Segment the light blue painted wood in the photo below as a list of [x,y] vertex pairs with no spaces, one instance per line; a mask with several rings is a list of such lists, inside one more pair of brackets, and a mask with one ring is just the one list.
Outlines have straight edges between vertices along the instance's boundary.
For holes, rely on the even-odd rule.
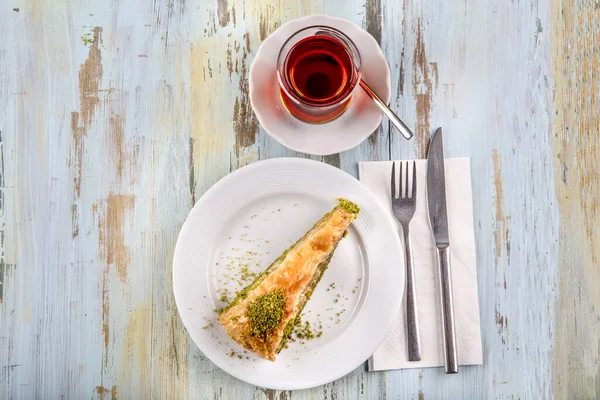
[[[0,12],[0,369],[1,398],[91,397],[148,398],[322,399],[349,398],[551,398],[554,310],[557,285],[558,205],[554,190],[554,154],[550,141],[553,87],[550,60],[550,6],[545,2],[505,2],[492,5],[474,1],[433,3],[414,0],[396,1],[249,2],[220,0],[211,3],[188,1],[58,3],[4,5]],[[445,376],[439,368],[368,373],[363,366],[337,381],[319,388],[295,392],[264,391],[234,379],[208,361],[190,340],[180,321],[171,292],[171,258],[179,229],[195,199],[230,171],[255,160],[283,156],[307,156],[290,151],[266,135],[249,112],[245,80],[254,55],[263,37],[284,21],[317,11],[350,19],[378,37],[392,71],[392,105],[419,137],[407,143],[386,121],[371,139],[338,156],[312,157],[338,166],[356,177],[358,161],[423,156],[428,133],[443,125],[447,156],[469,156],[472,160],[484,366],[464,367],[458,376]],[[74,130],[71,125],[72,112],[80,113]]]

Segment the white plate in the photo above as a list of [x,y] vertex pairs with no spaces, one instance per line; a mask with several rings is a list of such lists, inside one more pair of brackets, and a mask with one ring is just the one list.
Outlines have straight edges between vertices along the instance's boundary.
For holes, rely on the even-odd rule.
[[[317,386],[344,376],[365,361],[383,340],[399,310],[404,288],[404,269],[399,237],[390,219],[372,193],[358,181],[343,171],[323,163],[304,159],[282,158],[258,162],[235,171],[210,188],[193,208],[183,226],[175,248],[173,271],[174,294],[181,317],[191,337],[203,353],[218,366],[235,377],[258,386],[275,389],[292,390]],[[239,266],[248,264],[249,271],[262,271],[336,204],[336,198],[344,196],[361,206],[361,212],[340,244],[328,268],[304,310],[304,319],[323,326],[323,336],[303,343],[297,341],[279,353],[274,363],[253,356],[230,339],[216,320],[217,315],[214,310],[227,305],[219,300],[226,286],[230,292],[243,288],[232,279],[228,264],[233,259],[234,270],[239,272]]]
[[367,32],[348,20],[324,15],[312,15],[285,23],[264,40],[258,50],[250,70],[249,81],[249,93],[252,106],[259,121],[267,133],[284,145],[294,150],[310,154],[325,155],[341,152],[357,146],[376,130],[382,120],[382,114],[362,89],[358,88],[349,108],[339,118],[324,124],[308,124],[297,119],[288,112],[281,102],[276,72],[277,68],[277,57],[284,42],[295,32],[308,26],[323,25],[333,27],[345,33],[356,45],[361,55],[363,80],[388,104],[391,96],[390,71],[381,49],[373,37]]

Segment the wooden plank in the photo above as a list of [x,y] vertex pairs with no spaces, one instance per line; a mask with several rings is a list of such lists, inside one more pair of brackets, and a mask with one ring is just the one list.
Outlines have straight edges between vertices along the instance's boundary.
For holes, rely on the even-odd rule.
[[553,393],[556,398],[600,398],[600,243],[600,238],[595,231],[600,222],[600,170],[598,164],[600,153],[600,23],[597,2],[591,1],[566,2],[555,0],[552,5],[552,71],[555,83],[554,110],[554,123],[550,135],[552,139],[554,164],[554,184],[560,210],[558,293],[555,312],[555,327],[553,361]]

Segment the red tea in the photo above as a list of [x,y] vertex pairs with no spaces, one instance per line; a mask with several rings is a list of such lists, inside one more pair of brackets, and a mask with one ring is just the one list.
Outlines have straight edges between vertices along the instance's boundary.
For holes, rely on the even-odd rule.
[[308,122],[319,123],[325,122],[333,119],[340,115],[349,105],[349,101],[341,102],[351,94],[356,84],[356,73],[352,56],[343,44],[334,37],[314,35],[304,38],[294,45],[289,52],[284,63],[284,80],[293,100],[281,89],[281,96],[282,100],[287,109],[295,116]]

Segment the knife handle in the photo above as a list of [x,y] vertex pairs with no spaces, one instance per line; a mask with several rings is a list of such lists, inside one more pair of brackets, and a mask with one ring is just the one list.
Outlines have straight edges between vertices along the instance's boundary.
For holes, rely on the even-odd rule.
[[407,337],[408,361],[421,361],[421,347],[419,333],[418,311],[417,309],[415,276],[414,269],[411,243],[408,224],[404,224],[402,227],[405,245],[406,279],[406,319]]
[[445,370],[446,374],[453,374],[458,372],[458,362],[455,331],[453,305],[452,286],[450,267],[450,248],[447,246],[442,248],[438,247],[439,271],[441,307],[442,316]]

